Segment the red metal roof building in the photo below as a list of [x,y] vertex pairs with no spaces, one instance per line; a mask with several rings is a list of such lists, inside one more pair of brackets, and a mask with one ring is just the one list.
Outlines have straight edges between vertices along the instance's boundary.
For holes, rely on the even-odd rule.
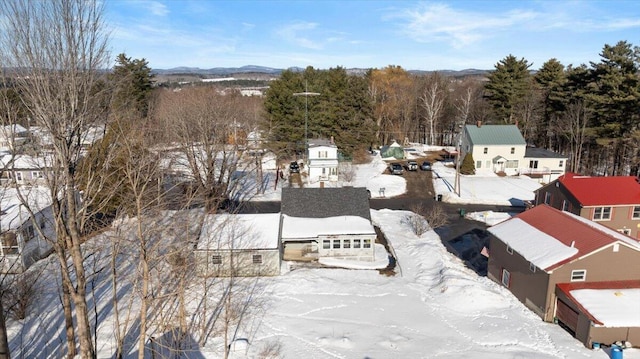
[[546,204],[560,210],[571,212],[587,219],[597,222],[610,228],[635,238],[640,238],[640,180],[634,176],[617,176],[603,177],[583,176],[572,173],[567,173],[556,180],[544,186],[537,190],[535,204]]

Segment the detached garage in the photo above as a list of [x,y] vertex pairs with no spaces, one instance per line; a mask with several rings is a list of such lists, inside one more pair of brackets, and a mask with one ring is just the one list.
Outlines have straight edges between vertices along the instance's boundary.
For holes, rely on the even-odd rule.
[[594,343],[608,345],[618,341],[629,342],[636,347],[640,342],[640,312],[638,308],[640,301],[640,280],[623,281],[568,283],[557,284],[555,293],[557,298],[555,320],[570,332],[588,348],[592,348]]

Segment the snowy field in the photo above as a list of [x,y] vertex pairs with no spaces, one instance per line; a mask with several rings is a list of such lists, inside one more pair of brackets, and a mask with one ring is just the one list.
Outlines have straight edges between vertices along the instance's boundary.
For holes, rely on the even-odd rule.
[[[414,235],[406,221],[409,212],[385,210],[371,210],[373,222],[384,232],[399,259],[395,276],[387,276],[373,270],[290,268],[285,262],[281,276],[257,279],[261,291],[252,299],[261,303],[260,315],[246,319],[248,327],[238,334],[248,339],[249,345],[232,353],[231,358],[263,358],[260,354],[265,347],[278,348],[279,358],[303,359],[312,358],[327,359],[374,358],[378,359],[413,358],[534,358],[610,358],[607,349],[589,350],[557,325],[544,322],[513,297],[506,289],[484,277],[480,277],[445,249],[436,233],[431,231],[419,236]],[[33,267],[44,271],[38,282],[49,290],[33,304],[38,308],[27,320],[8,322],[13,357],[37,358],[56,357],[55,350],[64,346],[63,319],[55,287],[55,260],[50,258]],[[453,184],[453,172],[437,163],[433,170],[442,178],[434,180],[437,189],[447,200],[475,203],[509,204],[513,199],[530,200],[538,183],[524,179],[509,179],[492,176],[463,176],[462,181],[462,198],[453,198],[445,184],[443,188],[439,183],[443,178]],[[404,193],[406,186],[402,177],[382,174],[387,164],[377,156],[372,163],[357,166],[352,186],[367,186],[375,198],[380,187],[384,187],[387,198]],[[97,339],[100,358],[113,358],[113,309],[109,301],[112,297],[110,286],[106,282],[98,291],[101,325]],[[223,346],[219,337],[212,337],[204,346],[179,358],[223,358]],[[275,174],[275,170],[267,177],[265,194],[254,198],[258,200],[279,200],[281,186],[274,186]],[[505,213],[482,212],[467,214],[471,218],[493,224],[509,218]],[[640,359],[640,349],[624,350],[624,359]],[[202,292],[192,291],[191,297],[203,296]],[[86,244],[98,245],[99,236]],[[133,349],[126,358],[136,357],[137,353]]]

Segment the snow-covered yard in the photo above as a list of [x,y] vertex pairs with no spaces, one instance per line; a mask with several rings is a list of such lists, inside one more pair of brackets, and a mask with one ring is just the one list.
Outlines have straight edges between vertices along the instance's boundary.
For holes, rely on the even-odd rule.
[[[259,358],[264,347],[276,348],[280,358],[545,358],[609,358],[607,349],[589,350],[557,325],[544,322],[513,297],[506,289],[484,277],[480,277],[444,248],[437,234],[431,230],[421,236],[414,235],[406,219],[410,212],[386,210],[371,210],[372,220],[385,234],[397,256],[396,276],[386,276],[375,270],[300,268],[292,270],[284,263],[282,276],[257,279],[260,290],[253,299],[261,303],[260,315],[245,319],[251,330],[242,330],[239,334],[248,339],[249,345],[244,349],[232,353],[231,358]],[[25,320],[8,322],[13,357],[51,357],[56,349],[64,346],[63,319],[56,293],[55,261],[50,258],[41,263],[40,269],[46,268],[39,282],[46,288],[45,295],[36,298],[31,316]],[[463,176],[461,198],[444,195],[450,191],[439,184],[444,178],[453,185],[453,172],[437,163],[433,170],[442,178],[434,180],[437,193],[441,193],[446,200],[473,203],[509,204],[511,199],[530,200],[538,183],[521,178],[500,178],[496,176]],[[403,177],[382,174],[387,164],[378,157],[368,164],[356,166],[356,173],[351,185],[368,187],[374,197],[383,186],[387,197],[403,193],[406,189]],[[113,354],[113,308],[108,301],[112,298],[111,287],[106,283],[100,286],[98,353],[100,358],[111,358]],[[205,346],[182,357],[201,358],[223,358],[223,341],[214,335]],[[279,200],[280,185],[274,186],[275,174],[268,173],[265,195],[256,196],[255,200]],[[472,218],[492,224],[508,218],[507,214],[483,212],[468,214]],[[626,359],[640,359],[640,350],[630,349],[623,352]],[[197,298],[205,295],[194,288],[189,296]],[[138,354],[132,349],[130,356]]]

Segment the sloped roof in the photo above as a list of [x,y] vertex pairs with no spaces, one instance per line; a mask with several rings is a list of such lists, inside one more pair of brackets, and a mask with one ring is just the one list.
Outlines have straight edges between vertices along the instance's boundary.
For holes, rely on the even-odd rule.
[[293,217],[318,218],[322,218],[342,216],[358,216],[371,221],[370,209],[367,190],[363,187],[345,187],[341,188],[283,188],[281,200],[281,212],[286,215]]
[[465,128],[470,140],[473,145],[526,145],[526,141],[520,132],[517,126],[513,125],[483,125],[479,126],[475,125],[466,125]]
[[584,282],[558,283],[557,287],[569,297],[573,302],[579,306],[581,311],[597,324],[607,327],[636,327],[640,326],[640,311],[637,310],[638,300],[640,297],[640,280],[622,281]]
[[206,216],[197,246],[197,250],[266,249],[273,249],[278,248],[279,238],[278,240],[279,213],[269,213],[267,214],[210,214]]
[[336,235],[343,234],[348,235],[371,234],[375,234],[375,230],[370,221],[359,216],[343,216],[320,218],[311,218],[291,217],[283,214],[282,239],[285,241],[292,238],[296,239],[309,238],[315,238],[322,235]]
[[[614,243],[622,243],[640,252],[640,243],[629,237],[594,222],[587,221],[576,215],[558,210],[543,204],[519,214],[513,218],[489,228],[489,231],[524,257],[546,271],[550,271],[572,260],[594,252],[599,249]],[[534,261],[538,261],[539,265]]]
[[330,147],[338,147],[331,140],[327,139],[310,139],[308,143],[308,147],[310,148],[323,146]]
[[572,173],[568,173],[559,177],[558,181],[584,206],[613,205],[640,205],[640,187],[639,178],[632,176],[616,176],[602,177],[582,176]]
[[568,159],[568,157],[564,155],[548,150],[543,148],[527,146],[525,150],[525,158],[551,158],[564,159]]

